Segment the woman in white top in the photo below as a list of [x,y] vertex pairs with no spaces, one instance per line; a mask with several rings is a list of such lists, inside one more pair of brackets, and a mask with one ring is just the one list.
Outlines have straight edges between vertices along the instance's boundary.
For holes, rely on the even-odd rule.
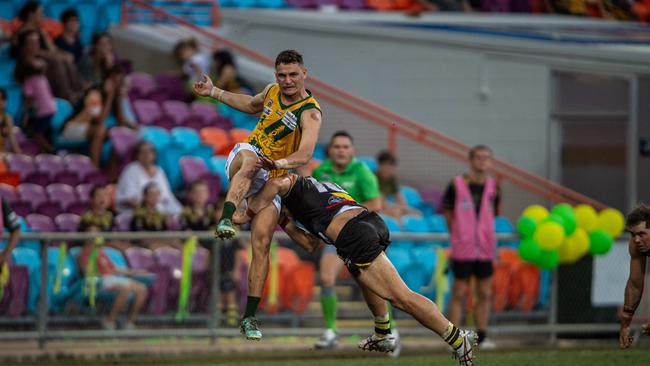
[[158,210],[162,213],[169,215],[179,214],[182,210],[182,206],[174,195],[170,187],[168,179],[164,171],[160,167],[155,164],[156,156],[156,152],[154,146],[148,142],[142,141],[134,149],[135,160],[127,165],[118,179],[116,196],[117,210],[121,212],[131,211],[139,205],[142,200],[142,194],[144,187],[153,182],[160,188],[160,200],[158,204]]

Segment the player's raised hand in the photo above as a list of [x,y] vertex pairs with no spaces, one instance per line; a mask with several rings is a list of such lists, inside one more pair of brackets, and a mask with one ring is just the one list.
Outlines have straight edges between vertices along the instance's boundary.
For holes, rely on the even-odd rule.
[[622,326],[620,330],[619,343],[621,349],[625,349],[629,348],[632,344],[633,340],[629,326]]
[[193,86],[193,89],[195,93],[201,96],[210,96],[213,87],[213,83],[212,80],[206,75],[204,73],[202,79],[195,82]]

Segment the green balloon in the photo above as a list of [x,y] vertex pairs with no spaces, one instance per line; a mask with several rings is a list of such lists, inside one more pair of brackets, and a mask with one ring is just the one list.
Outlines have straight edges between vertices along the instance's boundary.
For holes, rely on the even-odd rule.
[[523,260],[531,263],[535,263],[539,258],[541,254],[542,249],[536,241],[531,238],[524,238],[520,243],[518,251],[520,256]]
[[562,217],[560,215],[556,214],[552,214],[548,216],[543,222],[555,222],[564,227],[564,221]]
[[590,243],[590,253],[593,255],[603,255],[609,252],[613,245],[613,239],[611,235],[606,231],[601,229],[593,230],[589,235]]
[[541,250],[540,255],[538,259],[535,263],[540,269],[549,270],[554,268],[558,266],[559,262],[559,253],[557,250],[549,251],[545,250]]
[[569,204],[563,203],[555,206],[552,210],[552,214],[556,215],[561,217],[563,221],[562,225],[565,230],[566,236],[570,235],[576,230],[577,224],[575,213],[573,208]]
[[533,219],[529,217],[521,217],[517,222],[517,229],[518,233],[522,235],[523,237],[528,238],[532,237],[536,229],[537,225],[534,219]]

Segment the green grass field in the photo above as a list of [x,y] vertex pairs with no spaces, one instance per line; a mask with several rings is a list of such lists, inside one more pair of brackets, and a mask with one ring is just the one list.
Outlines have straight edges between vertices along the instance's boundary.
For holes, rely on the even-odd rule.
[[[330,353],[314,352],[279,353],[224,355],[220,354],[191,357],[174,357],[118,360],[80,361],[67,360],[16,364],[23,366],[123,366],[142,366],[149,365],[172,366],[206,366],[210,365],[229,366],[339,366],[435,366],[458,365],[448,354],[414,355],[406,355],[397,359],[392,359],[381,356],[373,356],[359,357],[360,353],[341,353],[334,356]],[[650,364],[650,350],[638,349],[623,351],[616,349],[602,349],[566,350],[527,350],[484,352],[477,355],[475,366],[631,366],[642,365],[646,366]]]

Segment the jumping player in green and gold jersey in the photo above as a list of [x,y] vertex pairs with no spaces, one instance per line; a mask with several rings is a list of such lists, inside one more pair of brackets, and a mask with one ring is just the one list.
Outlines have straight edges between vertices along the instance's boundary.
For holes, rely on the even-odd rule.
[[[209,77],[205,76],[194,84],[195,93],[202,96],[210,96],[231,107],[249,114],[261,114],[259,121],[246,142],[237,144],[230,153],[227,161],[226,170],[231,182],[226,198],[221,218],[214,235],[226,239],[237,234],[231,218],[242,200],[258,192],[270,177],[279,177],[287,174],[287,170],[297,168],[308,163],[313,155],[321,124],[321,113],[319,104],[305,87],[307,72],[301,54],[294,50],[285,50],[276,57],[275,68],[276,83],[268,85],[261,93],[254,96],[227,92],[214,86]],[[252,259],[248,279],[248,299],[245,313],[242,320],[240,329],[247,339],[258,340],[262,337],[255,315],[269,268],[269,247],[279,215],[280,205],[278,197],[274,206],[268,207],[257,215],[251,224]]]

